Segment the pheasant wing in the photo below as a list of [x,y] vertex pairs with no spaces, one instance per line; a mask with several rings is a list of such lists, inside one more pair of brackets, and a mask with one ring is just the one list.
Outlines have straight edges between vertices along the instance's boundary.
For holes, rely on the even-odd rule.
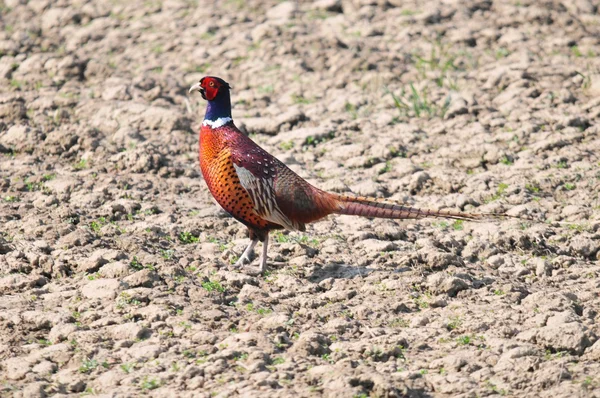
[[254,212],[259,216],[275,224],[280,225],[289,230],[301,230],[303,225],[292,220],[283,213],[277,203],[277,199],[274,186],[276,175],[276,168],[273,159],[258,153],[247,153],[246,156],[233,156],[233,161],[235,169],[241,184],[248,193],[254,205]]

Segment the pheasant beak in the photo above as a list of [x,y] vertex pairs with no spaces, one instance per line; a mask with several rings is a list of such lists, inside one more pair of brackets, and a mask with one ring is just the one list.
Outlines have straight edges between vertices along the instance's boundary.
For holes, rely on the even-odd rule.
[[191,86],[188,92],[188,93],[192,93],[194,91],[199,91],[202,95],[204,97],[203,93],[204,89],[202,87],[200,82],[197,83]]

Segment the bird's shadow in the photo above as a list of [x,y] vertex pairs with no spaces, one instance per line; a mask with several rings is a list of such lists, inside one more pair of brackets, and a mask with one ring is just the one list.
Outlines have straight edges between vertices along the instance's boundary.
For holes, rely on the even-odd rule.
[[[380,270],[367,267],[363,267],[341,263],[328,263],[305,277],[312,283],[318,283],[326,279],[332,278],[335,279],[353,279],[357,277],[361,278]],[[403,267],[395,271],[398,272],[406,272],[412,270],[408,267]]]

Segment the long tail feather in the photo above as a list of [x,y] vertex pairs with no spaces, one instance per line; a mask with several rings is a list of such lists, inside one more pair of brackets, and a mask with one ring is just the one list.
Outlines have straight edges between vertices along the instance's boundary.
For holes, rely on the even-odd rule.
[[333,210],[335,214],[353,215],[377,218],[402,219],[441,218],[474,221],[482,221],[488,219],[509,217],[510,218],[521,218],[511,216],[504,214],[496,214],[490,213],[478,214],[455,211],[423,209],[400,205],[378,200],[373,198],[348,196],[333,194],[337,202],[337,208]]

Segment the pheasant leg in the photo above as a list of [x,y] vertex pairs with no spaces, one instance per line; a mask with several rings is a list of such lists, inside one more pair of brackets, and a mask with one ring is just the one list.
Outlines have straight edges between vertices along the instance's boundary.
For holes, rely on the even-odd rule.
[[246,263],[250,263],[250,257],[253,253],[254,252],[254,248],[258,242],[260,240],[256,237],[252,239],[247,247],[234,265],[234,267],[241,267]]
[[263,275],[266,272],[267,268],[267,262],[268,256],[267,258],[268,246],[268,234],[266,234],[266,235],[262,243],[263,243],[263,247],[262,254],[260,258],[260,271]]

